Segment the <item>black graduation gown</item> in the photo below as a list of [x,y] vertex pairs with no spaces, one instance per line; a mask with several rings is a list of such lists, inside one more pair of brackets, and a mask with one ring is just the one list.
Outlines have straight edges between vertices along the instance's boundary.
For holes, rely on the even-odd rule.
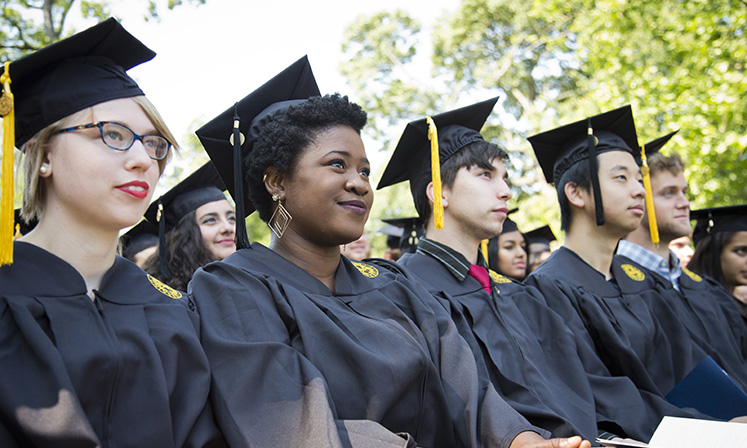
[[[698,346],[715,360],[743,390],[747,390],[747,362],[745,362],[744,350],[747,339],[732,299],[724,288],[709,278],[705,279],[685,269],[679,280],[680,292],[673,288],[671,281],[641,266],[623,255],[616,255],[622,263],[632,264],[657,280],[657,285],[661,299],[648,303],[653,312],[661,318],[671,316],[680,320]],[[676,315],[670,314],[673,309]]]
[[151,278],[129,260],[119,257],[105,275],[93,301],[88,296],[84,280],[71,265],[39,247],[17,241],[14,245],[14,264],[0,267],[0,426],[0,440],[13,438],[19,446],[54,447],[170,447],[221,446],[225,444],[214,422],[208,399],[210,377],[207,359],[199,343],[198,320],[186,297]]
[[[524,281],[539,290],[548,305],[560,315],[575,334],[577,344],[584,349],[579,351],[588,373],[598,370],[597,361],[601,359],[612,378],[606,393],[603,375],[597,378],[601,383],[593,386],[597,407],[603,406],[608,410],[599,412],[612,417],[615,407],[615,394],[634,420],[638,417],[638,423],[625,428],[629,435],[647,441],[663,416],[710,419],[711,418],[693,409],[681,409],[669,403],[665,398],[666,393],[695,365],[706,355],[693,344],[676,319],[669,319],[675,330],[672,335],[678,337],[672,342],[660,322],[646,305],[646,299],[652,297],[651,278],[642,277],[632,270],[623,267],[619,261],[613,261],[613,272],[620,288],[616,287],[574,253],[566,248],[559,248]],[[634,384],[637,394],[628,388],[625,382],[617,381],[617,377],[626,377]],[[616,421],[625,422],[624,414],[618,414]],[[617,388],[618,393],[610,393]]]
[[[429,292],[442,301],[466,339],[476,338],[476,356],[484,358],[494,385],[503,398],[532,423],[550,431],[554,437],[568,437],[579,434],[592,441],[598,436],[593,395],[583,368],[575,352],[575,343],[570,335],[556,334],[555,338],[566,336],[572,345],[560,346],[554,356],[565,361],[562,370],[551,366],[537,335],[551,330],[569,332],[557,315],[545,307],[553,316],[539,316],[532,320],[526,319],[510,296],[516,295],[518,300],[535,300],[524,286],[494,273],[503,283],[493,283],[492,300],[477,280],[468,275],[461,283],[438,259],[426,254],[411,252],[398,260]],[[467,325],[458,325],[461,320]]]
[[519,432],[534,429],[498,396],[487,378],[479,376],[470,350],[442,308],[431,308],[425,301],[428,292],[383,265],[348,261],[342,256],[336,275],[335,294],[305,271],[258,243],[197,271],[189,289],[199,308],[202,327],[202,340],[212,368],[214,408],[231,444],[256,446],[353,447],[411,446],[412,442],[394,434],[407,432],[422,447],[508,446]]

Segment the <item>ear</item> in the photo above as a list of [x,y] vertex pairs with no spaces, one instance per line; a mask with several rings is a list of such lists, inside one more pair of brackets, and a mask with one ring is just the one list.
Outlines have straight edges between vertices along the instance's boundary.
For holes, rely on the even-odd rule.
[[277,171],[275,167],[271,166],[266,169],[264,173],[263,180],[265,187],[270,195],[274,195],[277,194],[281,200],[285,199],[284,198],[284,188],[283,183],[285,176],[281,173]]
[[39,176],[43,178],[51,177],[52,171],[52,164],[48,153],[45,152],[40,164],[39,169]]
[[587,194],[579,185],[574,182],[569,182],[564,185],[564,193],[570,204],[574,206],[582,209],[585,205]]
[[[434,189],[433,182],[429,182],[429,183],[426,187],[426,194],[432,206],[435,200],[434,193]],[[448,191],[447,187],[443,186],[442,189],[442,205],[445,210],[448,205],[448,201],[446,192]]]

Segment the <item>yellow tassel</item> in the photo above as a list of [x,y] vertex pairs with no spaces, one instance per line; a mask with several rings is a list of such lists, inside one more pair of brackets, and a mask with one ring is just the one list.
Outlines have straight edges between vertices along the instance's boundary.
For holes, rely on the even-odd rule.
[[0,200],[0,266],[12,264],[13,260],[14,220],[14,162],[15,128],[13,95],[10,88],[10,62],[6,62],[4,72],[0,77],[0,81],[3,85],[3,101],[10,106],[8,112],[4,114],[3,119],[2,169]]
[[428,125],[428,137],[431,142],[431,164],[434,200],[433,209],[435,225],[435,229],[444,229],[444,212],[442,202],[442,189],[440,167],[440,161],[438,141],[438,133],[435,123],[431,117],[426,117]]
[[488,260],[488,241],[490,240],[485,239],[481,241],[480,245],[480,249],[487,264]]
[[657,248],[660,241],[653,200],[653,195],[650,176],[650,172],[645,152],[645,145],[641,145],[641,156],[642,162],[641,171],[643,176],[644,186],[646,193],[646,206],[649,223],[650,234],[652,243]]

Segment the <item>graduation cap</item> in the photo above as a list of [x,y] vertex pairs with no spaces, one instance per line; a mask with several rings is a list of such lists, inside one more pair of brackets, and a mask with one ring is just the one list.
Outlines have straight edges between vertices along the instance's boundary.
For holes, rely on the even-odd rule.
[[528,137],[547,182],[552,184],[558,182],[563,174],[574,164],[585,159],[589,159],[590,177],[595,203],[597,225],[604,225],[604,215],[598,177],[598,166],[597,155],[609,151],[624,151],[630,153],[639,161],[637,136],[631,107],[628,105],[623,107]]
[[132,260],[135,255],[144,250],[151,247],[157,246],[159,242],[158,226],[150,221],[144,219],[120,237],[122,256],[128,259]]
[[236,232],[237,248],[249,247],[244,218],[253,212],[255,208],[251,201],[244,193],[246,187],[242,171],[243,161],[251,152],[255,141],[264,126],[290,106],[314,96],[319,96],[320,92],[310,66],[307,56],[303,56],[253,92],[197,130],[197,135],[224,181],[236,204],[238,218]]
[[387,244],[391,247],[399,247],[402,253],[410,252],[414,252],[418,244],[420,238],[424,233],[424,223],[420,217],[404,217],[400,218],[381,219],[383,222],[388,223],[386,227],[379,230],[393,238],[393,240],[387,239]]
[[3,117],[3,143],[2,194],[0,210],[0,265],[12,263],[13,157],[13,149],[16,144],[19,148],[42,129],[71,114],[105,101],[144,95],[137,83],[128,76],[125,71],[154,57],[155,53],[130,34],[115,19],[111,18],[88,29],[12,62],[6,62],[0,81],[4,86],[0,104],[0,113]]
[[412,194],[416,209],[421,217],[425,216],[428,204],[426,187],[431,180],[434,185],[434,214],[437,229],[443,227],[443,209],[441,205],[441,191],[440,166],[465,146],[476,141],[485,141],[479,132],[493,109],[499,97],[496,97],[479,103],[437,115],[413,121],[407,124],[377,187],[378,190],[409,179]]
[[690,211],[690,218],[697,220],[693,235],[693,240],[696,245],[701,240],[707,235],[722,232],[726,232],[747,231],[747,204],[738,205],[699,209]]
[[654,201],[653,200],[653,194],[650,177],[650,172],[647,161],[647,155],[657,152],[679,131],[677,130],[641,146],[640,151],[641,168],[646,194],[646,200],[647,214],[649,222],[650,237],[652,242],[658,247],[659,239],[658,226],[656,221]]
[[545,225],[538,228],[529,231],[523,234],[527,240],[528,244],[543,244],[549,246],[550,242],[557,239],[551,229],[549,225]]
[[178,223],[181,219],[201,206],[208,203],[227,199],[223,193],[226,188],[213,163],[209,161],[167,192],[151,203],[144,215],[145,219],[150,223],[158,226],[160,267],[161,274],[167,279],[171,278],[168,265],[165,234]]

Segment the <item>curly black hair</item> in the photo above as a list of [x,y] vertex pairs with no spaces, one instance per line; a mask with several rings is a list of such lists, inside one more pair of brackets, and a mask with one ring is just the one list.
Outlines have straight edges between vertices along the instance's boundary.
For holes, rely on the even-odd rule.
[[295,106],[290,106],[285,113],[265,126],[255,142],[252,151],[245,158],[245,183],[248,189],[247,193],[263,221],[268,222],[272,213],[272,200],[264,185],[263,178],[266,169],[271,166],[281,173],[290,173],[295,166],[299,153],[313,143],[320,133],[338,125],[348,126],[359,134],[367,120],[367,114],[360,106],[349,101],[347,96],[337,94],[314,97]]

